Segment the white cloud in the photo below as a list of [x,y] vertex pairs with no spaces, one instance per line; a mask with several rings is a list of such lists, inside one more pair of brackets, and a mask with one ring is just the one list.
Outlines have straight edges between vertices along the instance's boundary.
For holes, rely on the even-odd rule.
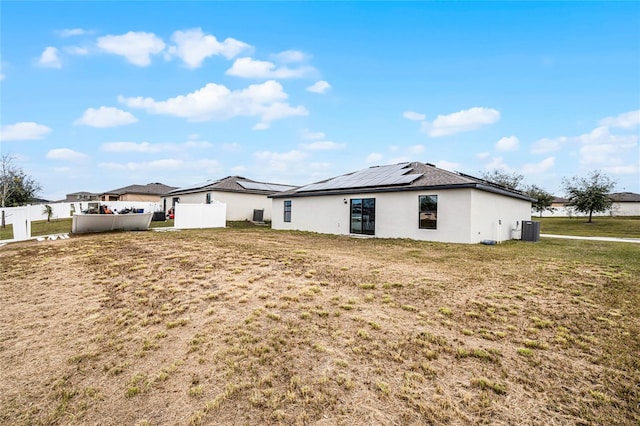
[[533,143],[531,150],[532,153],[537,154],[541,154],[556,151],[560,149],[563,145],[570,140],[566,137],[552,138],[554,139],[544,138],[539,140]]
[[50,46],[45,48],[43,52],[39,58],[38,63],[40,66],[50,68],[61,68],[62,64],[58,55],[58,48]]
[[85,35],[90,34],[90,32],[81,28],[74,28],[72,29],[66,29],[60,30],[56,32],[59,36],[65,38],[75,36]]
[[313,132],[308,129],[303,129],[301,137],[306,140],[324,139],[326,135],[322,132]]
[[418,145],[420,144],[416,145],[410,146],[407,148],[407,152],[412,155],[417,155],[422,154],[425,150],[425,149],[424,145]]
[[299,163],[307,158],[309,154],[298,150],[294,150],[281,153],[269,151],[254,152],[254,157],[264,166],[269,170],[274,171],[287,171],[290,167],[290,165]]
[[605,172],[617,175],[636,175],[640,173],[640,161],[639,163],[630,165],[610,166],[604,167],[603,169]]
[[89,158],[87,155],[73,150],[68,148],[60,148],[58,149],[53,149],[47,152],[46,157],[47,159],[60,160],[74,162],[80,162],[84,161]]
[[74,121],[74,125],[83,125],[100,128],[113,127],[135,123],[139,120],[130,113],[114,107],[109,107],[101,106],[99,109],[89,108],[85,111],[82,117]]
[[328,141],[318,141],[306,144],[301,144],[301,148],[308,150],[340,150],[345,148],[346,146],[345,144]]
[[288,50],[272,55],[273,59],[281,63],[289,63],[302,62],[308,59],[310,55],[308,55],[303,52],[295,50]]
[[382,160],[383,156],[382,154],[373,152],[374,153],[370,153],[365,159],[365,162],[369,164],[376,163],[380,162]]
[[156,143],[142,142],[138,143],[134,142],[111,142],[103,143],[100,147],[101,150],[107,152],[117,152],[121,153],[126,152],[149,153],[173,151],[183,152],[187,148],[208,148],[212,146],[209,142],[203,141],[189,141],[184,143]]
[[490,157],[490,152],[483,152],[476,154],[476,158],[480,159],[481,160],[486,159]]
[[[638,134],[613,134],[608,126],[602,125],[585,134],[573,137],[559,137],[552,139],[545,138],[535,142],[532,147],[531,152],[537,154],[556,151],[569,144],[577,144],[579,148],[579,162],[582,167],[590,169],[598,168],[614,174],[625,174],[637,168],[639,160],[637,152]],[[616,117],[609,117],[599,123],[607,123],[623,129],[633,128],[636,118],[632,113],[624,113]],[[546,159],[547,164],[552,160]]]
[[181,59],[188,68],[198,68],[206,58],[217,55],[223,56],[227,59],[232,59],[242,52],[251,49],[250,45],[241,41],[229,37],[220,43],[212,34],[204,34],[201,28],[194,28],[182,31],[175,31],[172,36],[172,41],[176,44],[169,47],[167,54],[167,58],[176,57]]
[[403,113],[403,117],[409,120],[418,121],[424,121],[426,118],[425,114],[417,113],[419,112],[410,111],[406,111]]
[[[190,148],[208,148],[212,146],[212,144],[207,141],[195,141],[191,140],[193,141],[188,141],[183,144],[181,144],[177,145],[178,149],[182,149],[183,147]],[[174,144],[169,144],[172,145],[176,145]]]
[[500,112],[494,109],[481,107],[474,107],[467,110],[460,111],[447,115],[438,115],[434,121],[430,123],[426,121],[422,121],[422,130],[432,137],[437,137],[451,135],[462,132],[470,131],[478,129],[484,126],[496,123],[500,118]]
[[76,46],[67,46],[63,48],[65,52],[71,55],[75,55],[82,56],[87,55],[90,53],[88,48]]
[[267,61],[255,60],[249,57],[235,59],[233,66],[226,71],[227,75],[245,78],[262,79],[275,79],[298,78],[305,77],[315,72],[315,68],[308,66],[303,66],[293,69],[286,66],[277,67],[274,63]]
[[129,162],[125,163],[105,162],[98,165],[101,168],[118,171],[132,171],[139,172],[159,170],[163,171],[172,170],[179,170],[187,167],[191,170],[203,170],[209,173],[218,173],[223,169],[217,160],[203,158],[198,160],[188,160],[188,161],[177,159],[162,159],[146,162]]
[[222,150],[226,152],[236,152],[240,151],[241,147],[242,146],[238,143],[235,142],[231,143],[223,143],[222,146]]
[[29,140],[42,139],[46,134],[50,133],[52,129],[44,125],[33,122],[21,122],[11,125],[4,125],[0,127],[0,141]]
[[555,157],[548,157],[537,163],[528,163],[523,165],[521,169],[522,173],[529,175],[530,174],[540,174],[548,172],[555,164]]
[[504,137],[499,140],[495,145],[495,149],[498,151],[513,151],[517,150],[519,146],[519,142],[518,138],[514,136]]
[[451,162],[445,160],[441,160],[435,163],[436,167],[447,170],[452,171],[453,171],[460,168],[461,166],[459,163]]
[[318,81],[312,85],[307,87],[306,91],[314,93],[322,94],[326,92],[331,86],[327,81],[321,80],[319,81]]
[[[98,164],[99,167],[112,170],[125,171],[141,171],[154,169],[169,170],[176,170],[182,168],[184,165],[184,161],[175,159],[162,159],[148,162],[131,162],[123,163],[107,162]],[[192,163],[188,167],[193,168]]]
[[617,135],[611,134],[608,127],[604,126],[595,129],[591,132],[580,136],[576,138],[581,144],[579,155],[581,166],[589,168],[600,168],[606,171],[617,174],[626,174],[631,170],[637,168],[639,162],[637,151],[638,135],[634,134],[624,135]]
[[607,126],[616,128],[627,129],[632,129],[640,124],[640,110],[637,110],[623,113],[615,117],[607,117],[599,121],[600,126]]
[[512,169],[503,161],[502,157],[493,157],[489,163],[485,164],[485,170],[494,170],[494,169],[498,170],[511,171]]
[[102,144],[100,150],[108,152],[137,152],[141,153],[158,152],[166,150],[165,147],[160,144],[154,144],[147,142],[136,143],[134,142],[109,142]]
[[269,128],[270,126],[270,124],[265,122],[258,122],[260,123],[256,123],[252,128],[254,130],[265,130]]
[[288,98],[281,84],[272,80],[260,84],[250,85],[245,89],[232,91],[223,85],[209,83],[204,87],[186,95],[182,95],[162,101],[157,101],[152,98],[137,97],[133,98],[118,97],[119,102],[131,108],[138,108],[145,109],[148,113],[170,115],[185,118],[189,121],[198,122],[213,120],[221,121],[240,116],[255,117],[261,118],[256,129],[267,128],[271,121],[292,116],[303,116],[308,115],[308,111],[302,106],[293,107],[284,101]]
[[165,48],[165,43],[153,33],[141,32],[131,32],[121,35],[109,35],[98,38],[97,42],[97,46],[101,49],[109,53],[124,56],[128,62],[138,66],[147,66],[151,64],[151,55],[161,53]]
[[615,135],[610,133],[609,127],[603,126],[594,129],[590,133],[581,135],[576,139],[583,144],[611,144],[623,147],[630,147],[635,146],[638,140],[638,135]]
[[238,165],[231,168],[232,173],[236,175],[240,175],[246,172],[248,169],[247,167],[242,165]]

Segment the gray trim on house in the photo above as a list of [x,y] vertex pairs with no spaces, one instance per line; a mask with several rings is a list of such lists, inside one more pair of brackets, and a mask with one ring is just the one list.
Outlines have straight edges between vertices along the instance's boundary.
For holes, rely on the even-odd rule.
[[[452,172],[438,168],[433,165],[416,162],[410,163],[401,163],[397,165],[405,165],[402,169],[405,175],[413,174],[420,175],[411,182],[393,185],[357,185],[341,188],[304,190],[308,187],[312,188],[321,187],[323,183],[330,187],[331,181],[339,178],[344,181],[345,177],[359,172],[350,173],[291,190],[270,195],[269,198],[288,198],[333,195],[347,195],[363,193],[373,193],[419,191],[450,189],[461,189],[472,188],[532,202],[537,200],[519,191],[512,190],[490,182],[465,174]],[[386,172],[385,165],[378,168],[382,174]],[[374,167],[365,170],[370,175]]]

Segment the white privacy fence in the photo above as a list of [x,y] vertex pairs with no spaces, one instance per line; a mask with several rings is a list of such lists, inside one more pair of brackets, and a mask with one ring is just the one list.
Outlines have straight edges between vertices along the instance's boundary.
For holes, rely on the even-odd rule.
[[[24,214],[31,221],[42,220],[46,220],[47,216],[45,209],[45,204],[52,207],[52,215],[51,219],[58,219],[71,218],[74,212],[81,212],[88,209],[90,202],[93,206],[99,202],[96,201],[88,202],[65,202],[23,206],[24,207],[14,207],[0,208],[0,214],[5,211],[5,224],[15,224],[23,220]],[[126,201],[106,201],[99,204],[105,206],[115,212],[127,209],[143,210],[144,213],[152,213],[158,211],[162,211],[162,207],[160,203],[148,202]]]
[[175,206],[175,216],[174,227],[178,229],[190,229],[207,228],[226,227],[226,204],[217,202],[209,204],[199,204],[177,203]]
[[[636,216],[640,215],[640,203],[626,203],[627,205],[623,205],[619,203],[614,203],[611,208],[603,212],[593,213],[593,217],[602,217],[609,216],[613,217],[620,216]],[[578,212],[574,209],[570,207],[556,207],[551,211],[545,211],[542,213],[542,217],[583,217],[588,216],[588,213]],[[540,213],[536,211],[532,210],[532,216],[536,217],[540,217]]]

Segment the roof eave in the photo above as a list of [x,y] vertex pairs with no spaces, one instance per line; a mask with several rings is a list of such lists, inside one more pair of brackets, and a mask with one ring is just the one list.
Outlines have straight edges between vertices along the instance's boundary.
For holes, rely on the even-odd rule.
[[465,183],[461,184],[426,185],[414,186],[386,187],[355,188],[330,190],[323,191],[295,192],[283,194],[279,193],[267,196],[272,199],[281,198],[294,198],[310,196],[341,195],[348,195],[366,193],[410,192],[411,191],[436,190],[461,189],[475,189],[498,194],[531,202],[535,202],[536,200],[523,194],[516,193],[491,186],[474,183]]

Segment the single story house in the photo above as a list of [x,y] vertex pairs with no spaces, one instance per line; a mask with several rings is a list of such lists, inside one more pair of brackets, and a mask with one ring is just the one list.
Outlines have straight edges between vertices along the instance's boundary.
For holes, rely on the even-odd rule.
[[[594,213],[593,216],[640,216],[640,194],[629,192],[622,192],[607,194],[612,203],[611,208],[602,212]],[[543,216],[569,217],[576,216],[586,216],[587,214],[583,212],[577,212],[574,207],[569,205],[570,200],[562,197],[555,197],[551,207],[555,209],[550,212],[543,212]]]
[[640,194],[629,192],[623,192],[619,193],[615,193],[609,194],[609,198],[612,200],[611,213],[612,216],[640,216]]
[[535,200],[518,191],[511,190],[471,176],[440,169],[431,164],[413,162],[372,167],[272,195],[273,212],[272,228],[284,230],[300,230],[331,234],[356,235],[462,243],[478,243],[484,240],[500,241],[518,237],[524,221],[531,220],[531,205]]
[[162,204],[165,211],[176,206],[176,202],[194,204],[210,204],[213,200],[227,204],[227,220],[232,221],[246,220],[267,221],[271,220],[272,202],[266,197],[271,194],[293,189],[295,186],[254,181],[240,176],[229,176],[218,180],[213,180],[185,187],[175,189],[164,194],[162,198]]
[[156,203],[160,201],[162,195],[172,190],[176,189],[176,187],[165,185],[161,183],[150,183],[146,185],[132,185],[112,190],[101,194],[99,198],[100,201],[131,201],[152,202]]
[[66,202],[70,202],[93,201],[98,201],[100,194],[83,191],[78,192],[66,194],[66,198],[61,201]]

